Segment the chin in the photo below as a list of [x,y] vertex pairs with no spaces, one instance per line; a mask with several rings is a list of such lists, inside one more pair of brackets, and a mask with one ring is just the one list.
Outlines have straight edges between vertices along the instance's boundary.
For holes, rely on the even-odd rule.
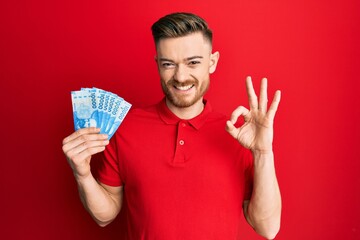
[[200,91],[196,91],[193,93],[186,96],[187,95],[175,94],[177,93],[171,91],[166,85],[161,86],[163,87],[162,89],[168,101],[174,106],[178,108],[187,108],[192,106],[201,101],[204,95],[207,91],[209,85],[205,85],[207,86],[202,90],[200,88]]
[[167,96],[167,98],[171,104],[179,108],[185,108],[190,107],[197,103],[197,102],[201,100],[201,96],[197,96],[193,98],[188,100],[184,99],[180,99],[172,96]]

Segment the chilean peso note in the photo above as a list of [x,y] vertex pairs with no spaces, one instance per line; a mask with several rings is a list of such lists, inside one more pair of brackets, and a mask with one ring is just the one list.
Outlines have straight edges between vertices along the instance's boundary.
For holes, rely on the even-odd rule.
[[108,134],[110,139],[116,131],[121,124],[128,112],[132,105],[117,95],[107,91],[97,88],[83,88],[79,91],[72,91],[71,93],[73,109],[74,122],[75,130],[82,128],[91,127],[95,127],[100,128],[100,132],[103,133]]

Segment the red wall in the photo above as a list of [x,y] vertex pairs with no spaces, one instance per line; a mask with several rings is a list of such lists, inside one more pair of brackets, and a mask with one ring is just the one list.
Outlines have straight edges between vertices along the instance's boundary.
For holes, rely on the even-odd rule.
[[[164,14],[175,11],[192,11],[207,19],[214,32],[214,49],[220,51],[221,57],[217,72],[212,75],[211,88],[207,96],[218,111],[228,114],[238,105],[247,103],[244,85],[246,75],[252,75],[258,89],[260,77],[268,76],[271,92],[278,88],[282,90],[282,98],[275,124],[275,148],[277,172],[283,196],[283,208],[282,227],[277,239],[360,239],[360,190],[359,123],[360,119],[358,70],[360,66],[359,0],[330,1],[266,1],[262,0],[198,1],[166,1],[162,0],[142,1],[18,1],[6,0],[0,2],[0,77],[2,89],[1,118],[2,131],[0,169],[1,196],[0,200],[1,212],[0,239],[120,239],[123,222],[119,220],[105,228],[97,227],[82,207],[78,197],[74,179],[61,150],[62,139],[73,131],[70,91],[85,87],[96,86],[119,94],[136,106],[148,105],[159,100],[162,96],[154,59],[154,50],[150,30],[151,24]],[[244,223],[244,239],[261,239]]]

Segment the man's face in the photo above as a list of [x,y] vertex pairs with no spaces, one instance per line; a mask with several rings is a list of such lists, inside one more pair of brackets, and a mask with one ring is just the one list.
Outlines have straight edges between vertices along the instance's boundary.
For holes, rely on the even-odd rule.
[[191,106],[201,101],[209,86],[210,81],[209,74],[215,71],[218,58],[218,53],[211,54],[211,44],[203,37],[202,33],[195,33],[183,37],[175,38],[169,38],[160,40],[157,46],[157,55],[156,59],[161,80],[162,89],[169,103],[178,108],[183,108]]

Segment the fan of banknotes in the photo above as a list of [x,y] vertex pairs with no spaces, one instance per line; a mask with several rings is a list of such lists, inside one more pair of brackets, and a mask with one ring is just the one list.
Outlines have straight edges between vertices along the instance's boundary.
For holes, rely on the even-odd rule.
[[108,134],[109,138],[110,139],[116,131],[124,119],[130,109],[132,105],[117,95],[107,91],[101,89],[95,88],[83,88],[79,91],[72,91],[71,94],[72,101],[75,130],[82,128],[91,127],[96,127],[101,129],[100,132],[103,133]]

